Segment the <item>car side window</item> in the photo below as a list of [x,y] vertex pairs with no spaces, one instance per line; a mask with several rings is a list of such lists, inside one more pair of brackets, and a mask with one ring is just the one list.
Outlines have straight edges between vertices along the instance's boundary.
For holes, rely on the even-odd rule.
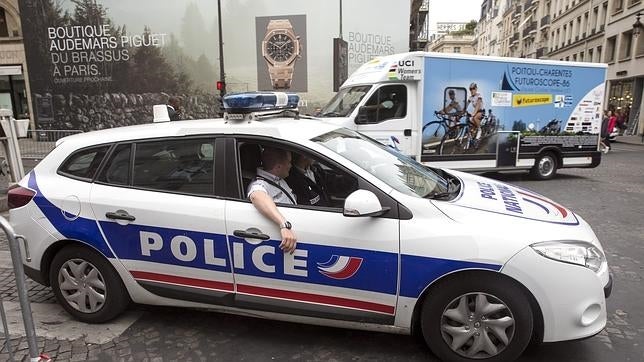
[[[358,189],[358,180],[355,176],[351,175],[332,163],[322,159],[316,155],[286,146],[253,141],[240,142],[239,150],[241,167],[243,197],[245,198],[248,187],[254,178],[258,167],[263,167],[261,160],[261,151],[267,147],[285,149],[291,153],[292,159],[289,175],[285,180],[297,198],[297,206],[343,209],[344,201],[349,194]],[[308,160],[309,167],[304,168],[300,166],[308,163],[303,158]]]
[[58,171],[62,174],[70,177],[91,180],[98,169],[102,161],[109,149],[109,144],[104,146],[96,147],[80,150],[72,154],[60,167]]
[[376,124],[391,119],[403,118],[406,116],[407,104],[407,89],[405,85],[400,84],[396,85],[390,85],[379,88],[360,109],[358,115],[355,120],[355,124]]
[[115,148],[97,180],[105,183],[117,185],[129,185],[130,162],[131,144],[120,144]]
[[202,195],[212,195],[214,191],[214,139],[186,139],[184,140],[142,142],[136,143],[134,158],[133,177],[132,186],[155,190],[177,192]]

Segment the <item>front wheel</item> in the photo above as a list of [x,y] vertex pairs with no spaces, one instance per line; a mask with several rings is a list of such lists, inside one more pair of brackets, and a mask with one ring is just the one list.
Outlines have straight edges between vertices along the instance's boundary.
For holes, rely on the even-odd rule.
[[519,357],[528,345],[532,336],[533,318],[530,304],[523,291],[506,279],[489,275],[482,275],[475,278],[459,276],[444,283],[425,299],[421,314],[421,326],[423,337],[430,348],[442,361],[512,361]]
[[108,260],[90,248],[77,245],[65,247],[57,253],[52,262],[49,277],[53,291],[58,301],[66,311],[78,320],[87,323],[100,323],[108,321],[114,318],[124,311],[129,303],[129,296],[120,278]]

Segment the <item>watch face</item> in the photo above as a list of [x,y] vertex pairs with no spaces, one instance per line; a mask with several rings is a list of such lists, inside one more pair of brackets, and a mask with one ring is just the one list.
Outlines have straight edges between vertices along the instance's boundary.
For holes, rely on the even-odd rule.
[[275,34],[269,38],[266,45],[266,49],[267,55],[271,58],[276,62],[284,62],[293,56],[294,52],[294,43],[292,38],[285,34]]

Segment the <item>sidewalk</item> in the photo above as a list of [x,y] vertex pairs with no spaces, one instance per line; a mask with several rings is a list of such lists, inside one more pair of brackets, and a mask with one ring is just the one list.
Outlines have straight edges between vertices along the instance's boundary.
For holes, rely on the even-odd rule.
[[644,146],[644,138],[640,135],[631,135],[627,136],[617,136],[615,142],[620,143],[632,144],[636,145],[640,145]]

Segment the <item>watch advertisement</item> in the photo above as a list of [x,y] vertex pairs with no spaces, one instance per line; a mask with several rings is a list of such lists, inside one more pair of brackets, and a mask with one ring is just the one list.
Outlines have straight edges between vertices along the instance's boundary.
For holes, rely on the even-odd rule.
[[255,17],[257,64],[257,83],[259,91],[271,91],[308,92],[308,87],[306,25],[306,15],[284,15],[286,16]]
[[170,97],[179,98],[181,119],[212,118],[218,114],[218,96],[214,85],[219,78],[218,42],[203,39],[218,39],[218,31],[216,2],[208,0],[157,1],[153,0],[126,1],[120,0],[65,1],[51,0],[21,0],[19,4],[31,93],[34,107],[32,114],[37,129],[75,130],[85,131],[152,122],[153,105],[166,103]]

